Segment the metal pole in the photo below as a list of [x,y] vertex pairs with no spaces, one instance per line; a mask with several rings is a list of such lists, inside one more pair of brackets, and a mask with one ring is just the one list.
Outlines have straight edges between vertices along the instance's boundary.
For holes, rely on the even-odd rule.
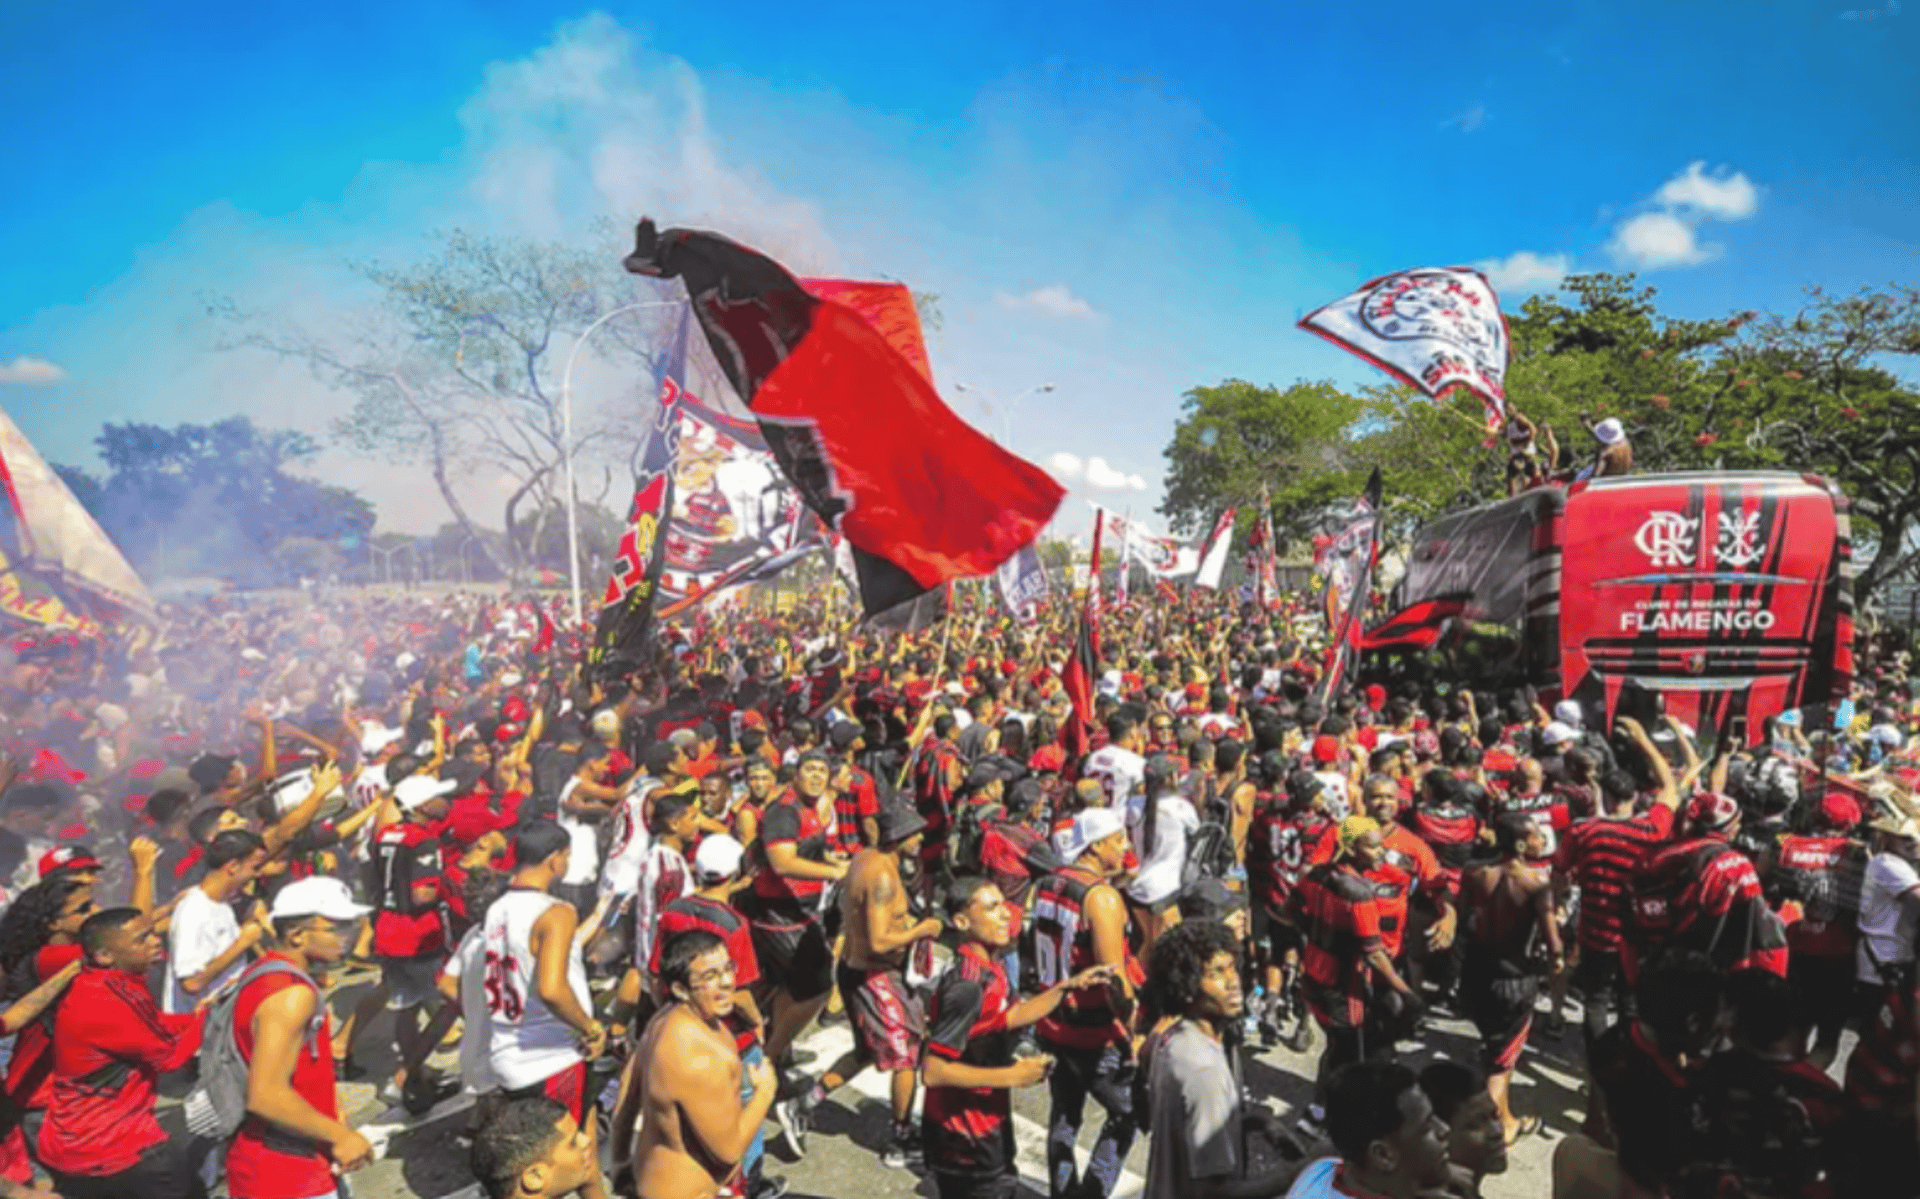
[[585,625],[580,570],[571,396],[571,378],[578,353],[595,331],[613,317],[632,311],[657,307],[678,306],[679,301],[652,301],[626,305],[607,311],[585,328],[570,349],[563,371],[561,394],[563,429],[563,451],[566,486],[565,504],[568,534],[571,596],[575,628]]

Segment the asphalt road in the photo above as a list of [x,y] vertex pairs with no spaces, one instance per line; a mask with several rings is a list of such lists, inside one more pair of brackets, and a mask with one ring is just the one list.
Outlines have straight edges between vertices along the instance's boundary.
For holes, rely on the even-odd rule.
[[[884,1168],[877,1156],[888,1135],[885,1078],[868,1071],[837,1093],[818,1114],[805,1158],[794,1160],[773,1121],[767,1124],[769,1172],[785,1176],[794,1196],[888,1199],[933,1195],[931,1186],[909,1171]],[[469,1099],[456,1097],[418,1120],[379,1101],[371,1082],[342,1084],[343,1111],[377,1146],[379,1160],[350,1178],[354,1199],[469,1199],[480,1194],[465,1166]],[[1506,1174],[1486,1180],[1487,1199],[1530,1199],[1551,1193],[1551,1155],[1560,1138],[1577,1126],[1584,1109],[1583,1074],[1577,1018],[1563,1037],[1550,1039],[1534,1033],[1512,1088],[1516,1113],[1544,1117],[1544,1131],[1516,1145]],[[1317,1043],[1303,1056],[1280,1047],[1250,1056],[1246,1068],[1250,1089],[1289,1121],[1309,1097],[1319,1047]],[[1017,1162],[1029,1194],[1045,1196],[1046,1089],[1043,1085],[1015,1094]],[[1416,1069],[1437,1057],[1476,1061],[1479,1046],[1467,1022],[1442,1016],[1432,1022],[1422,1044],[1403,1046],[1402,1060]],[[831,1063],[851,1042],[845,1024],[818,1026],[798,1046],[816,1071]],[[1146,1165],[1146,1145],[1135,1144],[1118,1195],[1138,1193]],[[1091,1119],[1082,1136],[1083,1147],[1093,1139],[1098,1125]],[[454,1056],[449,1052],[434,1060],[450,1070]],[[377,1025],[368,1043],[384,1034]]]

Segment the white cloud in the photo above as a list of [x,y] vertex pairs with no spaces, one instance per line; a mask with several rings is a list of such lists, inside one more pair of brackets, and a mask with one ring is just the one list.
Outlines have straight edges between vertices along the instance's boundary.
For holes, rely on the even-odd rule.
[[1660,187],[1650,199],[1652,210],[1638,213],[1619,224],[1607,248],[1620,263],[1646,270],[1696,265],[1719,258],[1723,247],[1700,242],[1698,228],[1707,221],[1741,221],[1754,215],[1760,207],[1759,190],[1744,173],[1722,170],[1717,176],[1706,174],[1704,161],[1695,161]]
[[1656,201],[1670,209],[1691,210],[1703,217],[1725,221],[1742,220],[1753,216],[1758,210],[1760,201],[1758,189],[1744,173],[1737,172],[1716,178],[1705,173],[1705,161],[1694,161],[1683,172],[1666,182],[1655,195]]
[[1620,225],[1608,249],[1625,264],[1644,269],[1697,265],[1719,257],[1720,247],[1716,245],[1703,246],[1699,243],[1693,226],[1669,212],[1647,212],[1631,218]]
[[1069,483],[1083,482],[1090,487],[1107,490],[1146,490],[1146,480],[1138,474],[1128,474],[1114,467],[1101,457],[1095,456],[1084,459],[1070,452],[1061,451],[1053,454],[1046,461],[1047,468],[1056,478]]
[[1471,134],[1483,127],[1489,118],[1489,113],[1484,103],[1475,101],[1465,109],[1441,122],[1441,128],[1457,128],[1461,133]]
[[1085,476],[1087,484],[1093,487],[1112,490],[1145,490],[1145,480],[1137,474],[1129,475],[1113,467],[1099,456],[1087,459]]
[[46,359],[20,356],[10,362],[0,361],[0,384],[41,384],[57,382],[65,377],[65,373],[59,365]]
[[1064,451],[1053,454],[1047,461],[1047,468],[1058,478],[1069,481],[1078,481],[1084,476],[1086,465],[1078,456]]
[[1503,259],[1487,259],[1476,264],[1489,278],[1496,290],[1503,293],[1512,293],[1549,290],[1557,286],[1571,269],[1571,258],[1565,253],[1541,255],[1528,251],[1519,251]]
[[995,294],[995,301],[1004,309],[1033,311],[1049,316],[1074,319],[1094,319],[1099,315],[1087,301],[1075,295],[1062,283],[1039,288],[1018,297],[1004,292]]

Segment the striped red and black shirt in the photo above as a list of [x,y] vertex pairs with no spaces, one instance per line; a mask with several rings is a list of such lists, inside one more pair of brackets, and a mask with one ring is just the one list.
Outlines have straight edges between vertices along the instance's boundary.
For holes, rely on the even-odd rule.
[[[1290,911],[1306,942],[1302,958],[1302,972],[1309,985],[1309,999],[1334,1026],[1346,1026],[1363,1022],[1371,975],[1368,956],[1384,948],[1380,923],[1378,895],[1374,884],[1343,864],[1325,863],[1308,872],[1294,892]],[[1318,987],[1324,994],[1310,993]]]
[[1583,950],[1613,954],[1619,950],[1628,913],[1628,898],[1634,876],[1653,850],[1673,836],[1674,812],[1668,807],[1657,805],[1645,813],[1628,819],[1596,817],[1573,824],[1560,845],[1560,864],[1580,889],[1578,941]]

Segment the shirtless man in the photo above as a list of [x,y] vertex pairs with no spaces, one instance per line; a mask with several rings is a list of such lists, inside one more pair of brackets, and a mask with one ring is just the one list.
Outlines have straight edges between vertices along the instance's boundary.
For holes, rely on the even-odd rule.
[[1565,966],[1549,872],[1528,864],[1544,854],[1545,836],[1540,826],[1528,813],[1503,813],[1494,826],[1500,862],[1470,869],[1462,880],[1462,906],[1465,912],[1465,951],[1462,978],[1462,1002],[1481,1035],[1488,1083],[1509,1143],[1538,1129],[1540,1119],[1515,1120],[1509,1106],[1509,1083],[1528,1034],[1541,979],[1533,954],[1536,936],[1545,938],[1554,974]]
[[661,978],[675,1002],[652,1021],[628,1067],[642,1079],[642,1114],[633,1147],[634,1193],[641,1199],[708,1199],[733,1177],[773,1102],[778,1084],[772,1066],[763,1060],[746,1072],[753,1088],[750,1100],[741,1101],[742,1066],[733,1034],[725,1022],[734,1005],[734,966],[723,941],[708,931],[693,930],[675,935],[662,953]]
[[892,1141],[881,1157],[889,1168],[909,1168],[919,1156],[919,1145],[911,1115],[924,1029],[923,1003],[904,979],[906,960],[916,944],[940,935],[944,924],[933,916],[915,921],[910,909],[909,890],[901,878],[901,861],[909,857],[917,861],[927,822],[911,805],[895,800],[877,816],[878,845],[862,850],[850,864],[841,900],[845,946],[836,981],[856,1036],[856,1045],[802,1094],[780,1105],[776,1112],[791,1147],[801,1153],[810,1113],[831,1093],[868,1065],[891,1073]]

